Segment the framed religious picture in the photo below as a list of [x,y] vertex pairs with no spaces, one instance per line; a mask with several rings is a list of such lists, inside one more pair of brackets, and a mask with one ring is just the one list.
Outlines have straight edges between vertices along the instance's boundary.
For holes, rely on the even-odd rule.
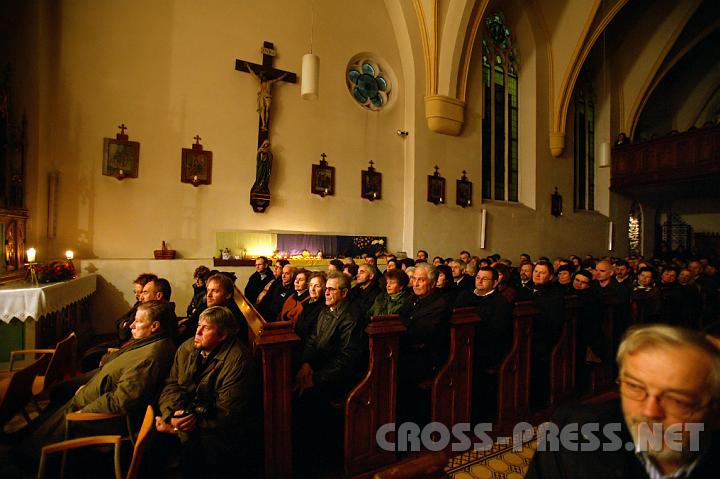
[[128,128],[123,124],[117,127],[122,131],[116,135],[116,139],[104,138],[103,159],[103,175],[115,177],[119,180],[127,178],[137,178],[139,167],[139,156],[140,142],[129,141],[128,136],[123,131]]
[[468,180],[466,175],[466,171],[463,171],[462,177],[456,181],[456,204],[464,208],[468,207],[472,205],[472,192],[473,184]]
[[183,148],[181,160],[181,183],[189,183],[196,187],[200,185],[210,185],[212,178],[212,151],[203,150],[203,146],[199,142],[201,138],[197,134],[194,138],[196,142],[191,149]]
[[382,198],[382,174],[376,171],[373,166],[374,162],[371,160],[368,169],[361,171],[361,197],[373,201]]
[[320,164],[312,164],[311,189],[311,193],[320,195],[322,197],[335,194],[335,167],[329,166],[326,160],[327,155],[322,152]]
[[435,166],[435,171],[433,175],[428,175],[428,184],[427,201],[428,201],[436,205],[445,203],[445,187],[446,183],[444,177],[440,176],[438,169],[438,166]]

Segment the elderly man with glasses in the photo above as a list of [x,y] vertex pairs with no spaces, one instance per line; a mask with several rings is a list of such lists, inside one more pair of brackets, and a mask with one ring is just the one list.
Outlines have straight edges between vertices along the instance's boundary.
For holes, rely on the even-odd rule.
[[699,332],[659,324],[630,328],[626,333],[617,353],[620,400],[558,412],[552,425],[546,430],[559,433],[548,440],[548,434],[540,436],[536,454],[526,478],[673,478],[693,479],[718,477],[720,469],[720,443],[718,407],[720,396],[720,351]]
[[[314,329],[310,334],[300,358],[301,366],[296,375],[295,391],[296,393],[293,431],[295,435],[296,452],[295,463],[300,477],[317,477],[324,466],[323,458],[336,457],[333,453],[339,453],[334,448],[342,443],[342,426],[343,410],[335,407],[337,403],[344,403],[345,396],[361,377],[364,371],[361,362],[367,343],[363,338],[359,312],[356,306],[349,299],[350,280],[341,272],[334,271],[329,273],[325,286],[325,306],[321,309]],[[323,455],[318,454],[318,444],[323,444]]]

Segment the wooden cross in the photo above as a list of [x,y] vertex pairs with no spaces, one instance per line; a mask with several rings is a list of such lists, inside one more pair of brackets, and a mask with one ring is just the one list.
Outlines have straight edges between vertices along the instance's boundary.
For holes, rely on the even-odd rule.
[[202,138],[198,136],[200,135],[195,134],[197,135],[193,138],[196,140],[196,144],[200,144],[199,143],[201,139]]
[[297,77],[295,73],[290,72],[277,69],[272,66],[273,58],[276,54],[273,43],[265,41],[261,50],[263,55],[262,65],[260,65],[243,60],[236,59],[235,70],[249,73],[260,82],[260,89],[258,93],[259,130],[258,135],[258,147],[260,147],[264,141],[269,139],[271,92],[272,85],[276,82],[281,81],[292,83],[297,83]]
[[124,123],[117,127],[121,130],[121,134],[125,135],[124,134],[124,133],[127,128],[124,124]]

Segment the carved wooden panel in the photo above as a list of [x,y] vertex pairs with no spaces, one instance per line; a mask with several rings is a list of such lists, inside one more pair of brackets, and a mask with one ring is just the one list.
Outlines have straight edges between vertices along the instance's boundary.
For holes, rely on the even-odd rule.
[[716,127],[673,135],[641,143],[614,148],[612,152],[612,168],[611,189],[615,191],[629,191],[639,185],[670,185],[713,175],[720,176],[720,128]]
[[576,335],[576,323],[579,304],[578,298],[574,296],[570,296],[565,298],[565,313],[561,335],[552,351],[550,359],[550,404],[555,405],[561,400],[574,394],[575,387]]

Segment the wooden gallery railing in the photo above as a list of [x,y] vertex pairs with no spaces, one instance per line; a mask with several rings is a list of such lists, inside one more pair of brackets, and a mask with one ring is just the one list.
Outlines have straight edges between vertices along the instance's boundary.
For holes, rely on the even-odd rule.
[[[382,424],[396,422],[396,410],[397,362],[400,336],[405,330],[397,315],[371,317],[367,327],[369,359],[368,368],[364,378],[350,392],[344,403],[344,467],[346,475],[355,475],[388,465],[396,460],[395,452],[382,450],[376,442],[376,431]],[[292,356],[298,339],[291,321],[266,322],[236,287],[236,300],[249,326],[250,342],[254,357],[258,359],[262,369],[262,395],[264,422],[264,478],[292,478],[292,387],[293,383]]]
[[515,420],[529,417],[530,406],[530,382],[532,346],[533,319],[539,315],[539,311],[532,301],[522,301],[516,303],[513,308],[513,336],[511,348],[497,369],[498,385],[497,415],[496,420],[497,424],[508,424]]
[[456,424],[470,422],[472,409],[473,368],[474,343],[476,324],[482,320],[476,312],[475,307],[454,309],[450,322],[450,345],[448,359],[444,366],[439,370],[433,382],[432,389],[432,421],[443,423],[449,428]]
[[579,299],[575,296],[566,296],[565,301],[563,323],[560,336],[552,349],[550,357],[550,388],[549,402],[552,407],[565,399],[575,394],[576,343],[576,324],[579,307]]

